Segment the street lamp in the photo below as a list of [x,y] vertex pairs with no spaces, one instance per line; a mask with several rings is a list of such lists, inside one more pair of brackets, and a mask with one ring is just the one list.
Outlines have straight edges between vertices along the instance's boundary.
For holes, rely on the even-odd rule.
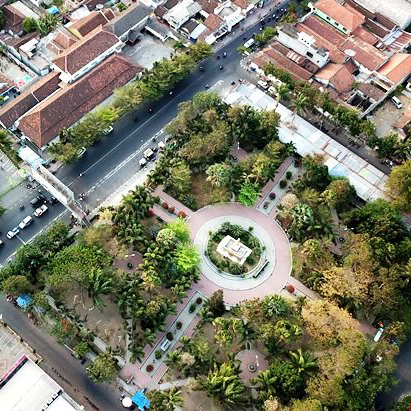
[[258,355],[254,356],[256,357],[256,367],[259,367]]

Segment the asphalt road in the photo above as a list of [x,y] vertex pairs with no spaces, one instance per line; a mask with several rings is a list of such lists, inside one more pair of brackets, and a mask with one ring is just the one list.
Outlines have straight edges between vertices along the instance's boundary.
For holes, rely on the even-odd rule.
[[[36,327],[23,311],[6,302],[4,296],[0,296],[0,312],[3,316],[3,321],[10,326],[33,348],[46,360],[39,364],[45,371],[63,387],[65,391],[87,410],[114,411],[124,410],[119,400],[109,386],[105,384],[93,384],[87,376],[84,367],[78,360],[71,356],[68,350],[55,342],[54,338],[42,332],[42,330]],[[60,373],[63,377],[59,376]]]

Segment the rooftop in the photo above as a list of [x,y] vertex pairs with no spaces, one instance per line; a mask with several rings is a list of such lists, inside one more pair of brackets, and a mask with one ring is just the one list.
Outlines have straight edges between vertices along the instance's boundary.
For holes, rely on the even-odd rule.
[[354,13],[348,9],[343,6],[335,0],[320,0],[315,3],[315,8],[319,10],[336,21],[349,30],[352,31],[363,24],[365,20],[364,16],[360,17],[359,13]]
[[214,14],[209,14],[209,15],[203,23],[209,30],[214,31],[218,29],[223,22],[222,18]]
[[383,76],[389,79],[393,84],[397,84],[403,81],[407,76],[411,74],[411,55],[403,53],[397,53],[392,56],[388,62],[378,69],[378,73]]
[[59,89],[59,85],[60,81],[58,72],[52,72],[42,78],[6,105],[0,109],[0,120],[4,127],[9,128],[24,114],[38,103]]
[[56,382],[37,365],[24,355],[14,366],[9,373],[8,379],[0,382],[0,402],[2,406],[2,411],[14,411],[41,410],[43,406],[50,402],[46,410],[53,411],[78,411],[83,409],[69,397]]
[[142,68],[134,64],[117,54],[113,54],[84,76],[75,82],[66,86],[52,96],[38,104],[21,119],[18,128],[40,148],[56,137],[61,129],[70,127],[87,113],[110,96],[116,88],[120,87],[132,79]]
[[83,37],[101,25],[105,25],[107,23],[111,20],[115,18],[114,13],[109,9],[101,11],[92,11],[89,15],[82,18],[73,23],[69,28],[70,31],[74,32],[74,31],[79,33],[81,37]]
[[122,36],[135,27],[143,20],[152,14],[153,10],[141,3],[137,2],[137,3],[131,6],[126,10],[124,11],[107,25],[107,29],[114,33],[118,37]]
[[354,77],[345,66],[346,65],[329,63],[329,64],[316,73],[315,77],[330,83],[335,89],[339,93],[344,93],[349,92],[352,88],[355,79]]
[[70,46],[66,51],[53,61],[54,64],[60,68],[62,72],[66,72],[70,74],[74,74],[104,52],[117,44],[119,40],[116,35],[105,30],[100,26],[91,32],[82,39]]

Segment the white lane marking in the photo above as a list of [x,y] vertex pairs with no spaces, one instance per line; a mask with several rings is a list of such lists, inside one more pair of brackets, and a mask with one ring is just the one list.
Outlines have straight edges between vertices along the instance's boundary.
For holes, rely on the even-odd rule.
[[17,237],[22,243],[24,246],[26,243],[22,238],[21,239],[19,235],[16,235],[16,239]]

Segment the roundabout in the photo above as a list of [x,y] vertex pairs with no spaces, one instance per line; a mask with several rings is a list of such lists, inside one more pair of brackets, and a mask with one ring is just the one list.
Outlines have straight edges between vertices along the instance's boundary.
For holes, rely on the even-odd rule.
[[[200,270],[202,274],[198,289],[205,295],[210,295],[219,288],[224,291],[225,301],[229,304],[235,304],[243,300],[254,298],[260,298],[273,293],[278,293],[290,279],[292,264],[291,250],[289,240],[280,226],[267,215],[254,208],[246,207],[238,203],[226,203],[207,206],[191,214],[188,221],[193,242],[199,249],[201,258]],[[261,255],[259,260],[251,270],[241,275],[234,275],[216,266],[210,259],[207,252],[207,246],[211,236],[226,222],[237,225],[250,232],[259,241],[261,248]]]

